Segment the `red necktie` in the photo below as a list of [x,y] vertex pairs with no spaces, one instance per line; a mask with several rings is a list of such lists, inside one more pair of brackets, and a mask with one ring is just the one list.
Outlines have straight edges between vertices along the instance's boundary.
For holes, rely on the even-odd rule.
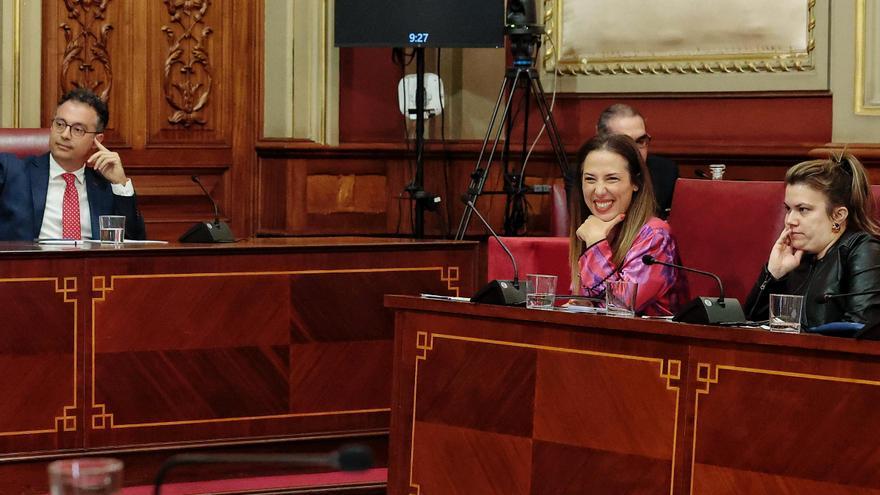
[[66,186],[63,197],[62,214],[62,237],[65,239],[81,239],[81,230],[79,200],[78,193],[75,184],[76,178],[74,174],[68,173],[63,173],[62,178],[66,181]]

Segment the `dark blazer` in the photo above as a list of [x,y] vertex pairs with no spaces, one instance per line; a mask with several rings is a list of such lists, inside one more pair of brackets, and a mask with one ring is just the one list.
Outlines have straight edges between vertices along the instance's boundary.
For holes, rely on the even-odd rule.
[[671,160],[661,156],[648,154],[646,163],[651,176],[655,195],[658,205],[658,214],[661,218],[665,219],[668,215],[671,208],[673,195],[676,181],[679,175],[677,164]]
[[822,259],[816,259],[815,255],[805,254],[797,268],[780,279],[774,279],[765,266],[745,305],[746,317],[752,320],[763,320],[768,318],[769,294],[799,294],[804,296],[801,324],[808,328],[832,322],[843,321],[870,323],[880,321],[880,294],[854,296],[833,299],[823,304],[816,303],[826,293],[837,294],[880,289],[880,253],[880,241],[865,232],[847,230],[829,250]]
[[[0,240],[22,240],[31,241],[38,237],[42,225],[49,179],[49,155],[32,156],[21,160],[10,154],[0,153]],[[129,239],[146,239],[144,220],[137,209],[136,196],[129,197],[117,196],[112,193],[110,182],[88,166],[85,170],[85,182],[90,212],[93,238],[98,238],[99,234],[98,216],[103,215],[122,215],[126,217],[125,230],[125,237]]]

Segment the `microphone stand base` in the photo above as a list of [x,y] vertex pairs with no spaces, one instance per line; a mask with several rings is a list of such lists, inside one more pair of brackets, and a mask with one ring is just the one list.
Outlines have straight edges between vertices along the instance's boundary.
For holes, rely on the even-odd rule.
[[526,300],[526,296],[524,290],[508,280],[493,280],[482,288],[471,298],[471,302],[486,304],[509,306],[525,306]]
[[725,298],[723,305],[719,303],[718,297],[697,297],[689,303],[677,314],[671,319],[673,321],[696,324],[704,324],[713,325],[737,322],[744,322],[746,319],[744,313],[738,300],[734,298]]
[[179,242],[184,243],[223,243],[234,242],[235,239],[227,223],[219,220],[214,222],[200,222],[195,224],[189,229],[179,238]]

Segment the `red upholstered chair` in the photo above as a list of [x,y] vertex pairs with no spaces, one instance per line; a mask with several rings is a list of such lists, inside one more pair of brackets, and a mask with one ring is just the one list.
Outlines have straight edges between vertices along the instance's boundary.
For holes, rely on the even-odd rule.
[[564,183],[557,181],[552,184],[551,189],[550,233],[552,236],[561,237],[568,237],[570,220]]
[[[723,280],[727,297],[736,297],[743,303],[769,255],[769,251],[782,229],[784,218],[784,182],[745,181],[723,181],[679,179],[677,183],[669,221],[678,246],[682,265],[715,273]],[[711,278],[687,273],[691,297],[717,295],[717,286]]]
[[[558,275],[557,288],[557,294],[570,294],[571,277],[568,261],[568,237],[506,237],[502,239],[516,259],[520,280],[525,280],[527,274],[532,273]],[[489,238],[488,245],[488,280],[500,279],[505,280],[512,280],[513,272],[510,260],[494,238]]]
[[49,151],[49,139],[50,129],[36,128],[4,128],[0,130],[0,153],[5,152],[14,154],[20,157],[43,154]]

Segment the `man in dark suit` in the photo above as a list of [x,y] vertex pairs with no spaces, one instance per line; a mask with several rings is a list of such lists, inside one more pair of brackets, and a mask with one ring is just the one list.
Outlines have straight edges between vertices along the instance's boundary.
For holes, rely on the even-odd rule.
[[674,162],[666,158],[648,153],[648,146],[652,138],[646,129],[645,120],[641,114],[631,106],[624,104],[614,104],[607,108],[601,113],[597,123],[597,134],[601,135],[616,134],[628,135],[635,140],[651,174],[654,191],[658,206],[658,215],[665,219],[670,211],[675,184],[678,177],[678,167]]
[[39,238],[63,238],[68,239],[99,238],[98,216],[103,215],[125,215],[125,237],[129,239],[145,239],[144,221],[137,208],[133,185],[126,175],[119,154],[109,150],[101,144],[109,117],[106,104],[92,92],[80,87],[64,95],[59,102],[51,127],[49,153],[20,160],[12,154],[0,154],[0,240],[31,240]]

